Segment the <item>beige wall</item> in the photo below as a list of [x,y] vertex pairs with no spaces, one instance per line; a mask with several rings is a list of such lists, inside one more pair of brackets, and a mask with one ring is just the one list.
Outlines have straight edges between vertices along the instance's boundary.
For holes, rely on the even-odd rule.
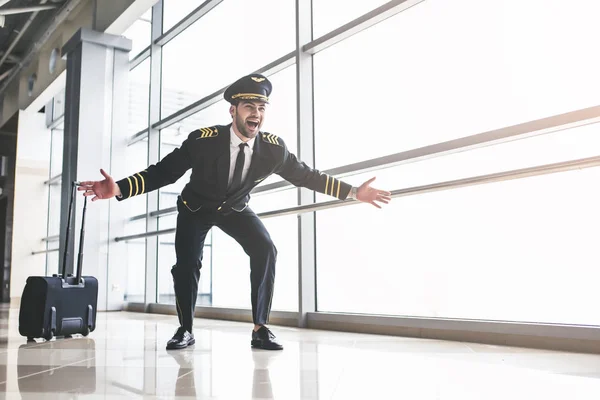
[[36,251],[46,249],[42,240],[47,235],[48,186],[43,183],[49,179],[50,133],[45,124],[45,116],[41,113],[34,113],[20,112],[17,145],[14,208],[14,221],[12,247],[11,289],[11,299],[20,298],[28,276],[45,275],[46,254],[32,255],[32,251]]

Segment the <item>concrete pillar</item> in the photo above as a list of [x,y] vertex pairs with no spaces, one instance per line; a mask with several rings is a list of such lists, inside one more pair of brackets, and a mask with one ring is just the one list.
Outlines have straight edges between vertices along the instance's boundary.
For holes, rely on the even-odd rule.
[[[83,27],[63,46],[62,55],[67,57],[67,73],[66,84],[64,146],[62,181],[60,258],[62,267],[69,202],[71,194],[71,182],[76,181],[103,179],[98,170],[103,167],[108,173],[125,159],[121,155],[125,145],[116,139],[123,136],[118,131],[126,128],[128,113],[128,84],[130,40],[124,37],[97,32]],[[83,275],[94,276],[99,280],[98,310],[119,309],[123,300],[123,291],[111,290],[122,286],[122,277],[125,273],[127,265],[116,265],[115,259],[124,262],[124,258],[118,256],[119,246],[109,238],[114,237],[119,224],[109,224],[110,219],[123,221],[117,214],[114,200],[93,202],[88,200],[85,229]],[[67,273],[75,273],[83,206],[83,196],[79,191],[74,204],[75,211],[70,237],[67,264]]]

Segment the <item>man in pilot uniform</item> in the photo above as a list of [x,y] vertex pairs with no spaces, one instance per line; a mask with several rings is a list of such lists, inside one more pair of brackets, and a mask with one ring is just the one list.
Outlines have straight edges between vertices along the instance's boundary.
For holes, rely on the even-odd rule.
[[217,226],[241,245],[250,259],[251,277],[251,301],[254,326],[251,342],[252,347],[270,350],[279,350],[283,348],[267,326],[273,293],[277,250],[262,222],[248,206],[250,191],[260,182],[272,174],[277,174],[296,186],[303,187],[341,199],[351,198],[381,207],[376,202],[389,203],[390,193],[369,187],[374,178],[357,188],[308,166],[289,152],[283,140],[276,135],[260,131],[273,84],[263,75],[252,74],[235,81],[225,92],[224,97],[230,104],[231,124],[201,128],[190,133],[181,145],[157,163],[144,170],[116,182],[102,169],[104,180],[82,182],[79,188],[87,196],[93,195],[92,201],[115,197],[120,201],[155,190],[175,182],[191,168],[192,174],[177,201],[178,214],[175,240],[176,262],[171,271],[173,278],[177,312],[180,326],[167,344],[167,349],[180,349],[196,343],[192,330],[205,237],[213,226]]

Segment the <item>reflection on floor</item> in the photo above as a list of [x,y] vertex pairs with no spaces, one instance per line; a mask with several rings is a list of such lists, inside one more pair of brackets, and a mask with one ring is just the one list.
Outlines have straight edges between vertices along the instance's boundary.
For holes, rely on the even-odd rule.
[[9,399],[116,398],[285,399],[562,399],[600,399],[600,356],[430,340],[273,327],[274,331],[285,344],[283,352],[256,351],[250,348],[250,324],[196,319],[196,345],[182,351],[165,351],[165,344],[175,330],[176,317],[133,313],[98,313],[98,328],[88,338],[78,337],[26,344],[26,339],[18,335],[18,309],[0,310],[0,397]]

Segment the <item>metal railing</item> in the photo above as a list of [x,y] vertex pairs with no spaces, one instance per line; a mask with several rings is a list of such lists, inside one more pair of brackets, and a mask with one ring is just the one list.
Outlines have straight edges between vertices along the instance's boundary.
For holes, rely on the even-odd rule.
[[46,185],[52,185],[56,184],[61,181],[62,177],[62,174],[59,174],[52,177],[48,180],[43,183]]
[[53,252],[57,252],[60,250],[57,248],[53,249],[52,249],[37,251],[32,251],[32,255],[47,253]]
[[151,53],[150,50],[150,46],[147,46],[146,48],[137,55],[131,60],[130,59],[129,67],[130,71],[137,67],[139,65],[143,62],[150,57]]

